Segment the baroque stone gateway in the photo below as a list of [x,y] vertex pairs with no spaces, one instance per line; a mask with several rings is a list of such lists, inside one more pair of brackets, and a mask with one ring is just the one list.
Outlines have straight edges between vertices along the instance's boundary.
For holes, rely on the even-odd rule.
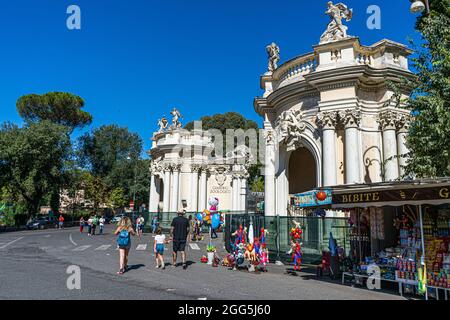
[[[289,215],[291,195],[322,187],[398,180],[404,178],[404,168],[408,151],[405,141],[411,116],[401,103],[409,94],[409,89],[401,86],[401,93],[394,93],[387,82],[400,83],[402,78],[412,78],[413,74],[408,67],[408,56],[413,52],[403,44],[385,39],[369,46],[363,45],[358,37],[349,36],[342,20],[351,20],[353,11],[342,3],[334,4],[330,0],[326,13],[331,18],[325,31],[309,53],[303,53],[279,65],[280,49],[274,42],[267,46],[268,60],[268,70],[260,78],[262,95],[254,99],[254,110],[263,118],[264,156],[263,166],[265,179],[265,215]],[[180,122],[181,116],[178,111],[172,111],[173,120],[169,128],[167,118],[159,121],[159,131],[153,135],[150,199],[150,211],[177,211],[184,203],[188,211],[200,211],[207,208],[207,199],[212,196],[220,198],[220,210],[246,210],[249,161],[250,155],[238,149],[219,161],[206,156],[213,146],[207,133],[200,130],[189,132],[182,130]],[[187,148],[194,151],[182,153]]]
[[349,36],[342,20],[350,21],[354,12],[342,3],[334,4],[330,0],[326,13],[330,20],[317,45],[313,45],[312,52],[301,54],[280,65],[274,71],[261,75],[260,82],[264,94],[254,100],[254,109],[263,118],[266,139],[265,162],[265,215],[282,215],[290,214],[290,200],[293,195],[320,187],[362,183],[372,183],[402,179],[408,151],[405,141],[411,116],[400,102],[409,95],[408,88],[401,87],[402,92],[394,94],[387,82],[400,83],[401,79],[414,77],[408,68],[408,56],[413,52],[403,44],[384,39],[370,46],[362,45],[358,37]]

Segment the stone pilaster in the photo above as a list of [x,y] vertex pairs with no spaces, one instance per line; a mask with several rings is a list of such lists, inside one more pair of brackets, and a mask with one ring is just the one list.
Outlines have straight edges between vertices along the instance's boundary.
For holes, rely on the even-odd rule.
[[165,212],[166,213],[170,211],[170,196],[171,176],[171,168],[170,164],[165,164],[163,168],[164,173],[164,177],[163,181],[164,185],[163,204],[163,212]]
[[359,146],[358,141],[358,135],[359,127],[361,116],[361,111],[356,108],[354,109],[348,109],[339,111],[339,117],[341,121],[345,128],[345,161],[344,165],[345,177],[345,183],[348,184],[358,183],[361,182],[360,175],[360,163],[358,155]]
[[335,130],[337,122],[337,112],[330,111],[332,112],[323,112],[317,115],[317,121],[318,125],[322,127],[322,136],[323,176],[323,186],[331,186],[336,185],[337,181],[336,151],[335,144],[336,138],[336,134]]
[[398,114],[391,110],[387,110],[380,113],[378,120],[382,131],[383,145],[383,153],[384,181],[391,181],[395,180],[399,178],[399,171],[397,155],[397,144],[396,129],[396,125]]
[[411,116],[408,114],[400,114],[397,118],[396,124],[397,134],[397,153],[399,157],[398,159],[399,171],[400,178],[403,178],[405,174],[405,170],[404,168],[407,164],[407,162],[409,151],[408,147],[406,145],[406,140],[409,130],[411,120]]

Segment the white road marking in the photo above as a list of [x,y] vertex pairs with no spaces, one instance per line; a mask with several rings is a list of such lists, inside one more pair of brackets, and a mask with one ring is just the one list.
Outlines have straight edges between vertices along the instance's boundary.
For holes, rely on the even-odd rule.
[[50,238],[52,236],[50,235],[44,235],[44,238]]
[[7,243],[0,247],[0,249],[3,249],[12,244],[24,238],[25,237],[21,237],[19,238],[14,240],[8,243]]
[[199,248],[198,244],[194,243],[189,243],[190,248],[194,250],[200,250],[200,246]]
[[136,249],[138,251],[142,251],[146,250],[147,246],[147,244],[139,244]]
[[83,251],[91,247],[91,245],[84,245],[86,246],[81,246],[74,249],[71,251]]
[[69,237],[69,239],[72,244],[76,246],[77,246],[77,243],[74,242],[72,238],[72,234],[70,232]]
[[111,247],[111,245],[103,245],[99,246],[99,247],[94,250],[96,251],[104,251]]
[[207,300],[207,298],[205,297],[201,297],[196,300]]

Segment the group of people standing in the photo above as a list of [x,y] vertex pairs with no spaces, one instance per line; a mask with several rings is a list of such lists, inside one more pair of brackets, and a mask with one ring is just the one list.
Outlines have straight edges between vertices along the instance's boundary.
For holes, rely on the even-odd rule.
[[83,233],[83,229],[87,224],[88,230],[88,236],[92,236],[95,235],[96,229],[98,225],[99,227],[99,235],[103,234],[105,222],[106,220],[103,215],[99,218],[96,214],[94,214],[87,219],[89,220],[85,220],[83,216],[80,219],[80,233]]
[[[183,270],[187,270],[187,266],[185,249],[190,229],[190,221],[184,216],[186,211],[180,211],[177,216],[173,220],[171,224],[170,236],[167,240],[166,236],[162,233],[162,228],[157,225],[157,219],[152,219],[152,229],[156,234],[153,247],[153,251],[155,255],[156,263],[156,268],[166,269],[163,255],[165,249],[164,245],[173,242],[172,267],[176,267],[178,252],[181,254]],[[117,228],[114,233],[117,237],[117,243],[119,250],[119,270],[117,274],[122,275],[129,269],[128,264],[128,257],[131,246],[131,236],[135,236],[141,232],[142,234],[142,229],[137,227],[137,226],[143,224],[139,217],[136,222],[136,230],[133,229],[132,220],[128,217],[123,217],[120,221]]]

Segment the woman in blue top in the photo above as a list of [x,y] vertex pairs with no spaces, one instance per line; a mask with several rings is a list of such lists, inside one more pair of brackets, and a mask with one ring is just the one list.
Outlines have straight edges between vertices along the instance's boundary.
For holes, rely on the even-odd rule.
[[129,251],[131,247],[131,235],[135,235],[132,224],[131,220],[127,217],[123,217],[119,222],[118,227],[114,233],[116,235],[118,235],[119,257],[119,271],[116,273],[121,275],[125,272],[128,267],[128,257]]

